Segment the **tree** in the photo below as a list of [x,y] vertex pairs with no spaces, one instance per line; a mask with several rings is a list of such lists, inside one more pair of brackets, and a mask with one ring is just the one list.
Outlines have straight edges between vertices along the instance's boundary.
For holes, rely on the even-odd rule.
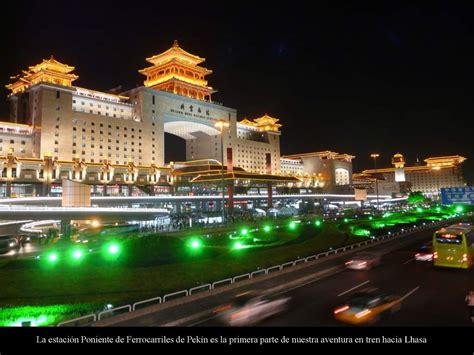
[[412,204],[417,205],[421,204],[427,201],[427,198],[420,192],[421,191],[411,192],[408,198],[408,203]]

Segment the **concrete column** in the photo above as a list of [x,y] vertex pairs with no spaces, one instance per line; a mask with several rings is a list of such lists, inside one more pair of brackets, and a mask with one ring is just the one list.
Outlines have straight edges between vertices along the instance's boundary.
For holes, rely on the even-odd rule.
[[62,233],[63,240],[69,240],[71,236],[71,220],[62,220],[61,223],[60,230],[61,235]]
[[11,197],[11,183],[10,181],[6,181],[5,188],[6,194],[5,198],[6,196],[7,198]]
[[[268,208],[272,208],[273,206],[272,187],[272,183],[270,182],[267,183],[267,187],[268,203],[267,201]],[[266,153],[266,172],[267,174],[271,174],[272,173],[271,168],[272,166],[271,155],[270,153]]]
[[49,192],[48,185],[45,181],[42,185],[42,191],[41,196],[48,196]]
[[273,199],[272,192],[273,194],[272,184],[273,183],[269,182],[267,184],[268,204],[267,202],[268,208],[272,208],[273,206]]
[[234,205],[234,185],[233,183],[229,183],[227,186],[228,202],[228,211],[230,215],[233,211]]

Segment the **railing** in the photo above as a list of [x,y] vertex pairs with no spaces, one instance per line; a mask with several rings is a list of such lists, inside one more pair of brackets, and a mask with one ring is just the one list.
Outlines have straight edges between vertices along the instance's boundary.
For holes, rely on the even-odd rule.
[[170,298],[176,299],[176,296],[188,297],[196,293],[195,291],[202,290],[202,292],[210,291],[215,289],[219,286],[234,284],[244,280],[249,280],[262,275],[268,275],[269,273],[291,268],[298,265],[341,253],[384,240],[406,236],[415,231],[420,231],[425,229],[429,229],[447,222],[447,220],[435,221],[412,228],[402,230],[398,232],[391,232],[386,235],[371,239],[367,241],[353,244],[340,248],[298,259],[278,265],[271,266],[265,269],[261,269],[248,273],[202,285],[188,289],[175,292],[166,295],[162,297],[157,297],[137,302],[132,305],[126,305],[101,312],[96,317],[96,314],[91,314],[81,317],[59,323],[57,326],[75,325],[78,321],[90,318],[94,321],[101,320],[105,314],[109,314],[118,310],[122,310],[126,309],[131,312],[136,310],[136,306],[157,301],[156,303],[165,303]]

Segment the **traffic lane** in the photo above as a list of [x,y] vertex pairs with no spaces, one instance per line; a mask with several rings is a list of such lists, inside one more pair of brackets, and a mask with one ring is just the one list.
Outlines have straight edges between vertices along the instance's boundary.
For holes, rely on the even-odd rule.
[[[472,270],[436,269],[429,263],[418,262],[408,263],[401,263],[413,250],[402,250],[385,258],[385,264],[379,268],[366,272],[371,286],[376,286],[385,292],[402,296],[412,291],[415,291],[402,301],[402,310],[391,317],[383,319],[376,325],[380,326],[466,326],[471,325],[464,300],[465,296],[474,283],[474,274]],[[262,326],[316,326],[343,325],[332,319],[332,311],[338,305],[333,301],[338,297],[334,291],[327,290],[330,296],[323,299],[315,288],[326,288],[324,283],[309,285],[309,290],[301,289],[290,293],[299,307],[285,314],[261,323]],[[334,279],[342,278],[343,274],[334,276]],[[342,298],[338,304],[345,304]],[[319,301],[310,301],[315,299]]]
[[[354,271],[348,270],[348,271],[328,279],[318,281],[298,286],[293,290],[288,290],[282,293],[281,297],[288,295],[292,297],[292,307],[285,314],[280,317],[276,316],[269,320],[263,322],[262,325],[275,326],[288,326],[311,325],[316,326],[339,325],[332,317],[332,311],[343,299],[338,300],[339,303],[334,303],[334,296],[342,296],[356,290],[360,287],[374,286],[374,281],[378,285],[378,280],[368,280],[368,271]],[[383,263],[395,263],[393,267],[397,268],[399,263],[413,257],[415,251],[422,245],[431,239],[432,231],[424,231],[406,238],[395,241],[395,248],[401,248],[400,252],[395,253],[391,252],[382,258]],[[216,318],[212,318],[205,321],[199,321],[189,325],[215,326],[219,325],[219,320]],[[371,249],[371,251],[378,250],[378,252],[387,252],[387,245]],[[308,304],[307,298],[309,293],[312,299],[317,300],[317,304]],[[393,271],[395,277],[397,273],[396,268]],[[342,265],[343,262],[341,258],[338,262]],[[348,255],[344,261],[351,257]],[[407,285],[407,287],[411,286],[413,282]],[[302,308],[301,304],[306,304]],[[405,290],[409,292],[410,288]],[[386,274],[387,270],[382,273]],[[319,307],[322,303],[323,307]]]
[[[369,287],[374,287],[382,289],[386,289],[387,278],[391,285],[399,273],[400,265],[410,256],[417,247],[424,242],[416,241],[415,243],[399,251],[388,254],[382,259],[383,265],[369,271],[360,271],[346,270],[340,273],[336,273],[323,279],[298,286],[273,295],[275,298],[282,297],[291,297],[290,308],[283,314],[264,321],[258,325],[267,326],[332,326],[341,325],[333,319],[333,309],[347,300],[353,292]],[[401,287],[406,293],[415,287],[418,280],[406,280]],[[192,324],[192,325],[213,326],[219,325],[218,318]]]
[[[294,304],[299,305],[280,317],[275,317],[261,323],[260,326],[340,326],[344,324],[334,320],[333,310],[337,307],[346,303],[355,292],[368,288],[376,288],[381,291],[402,296],[419,286],[419,275],[410,272],[404,277],[400,278],[400,271],[408,253],[407,251],[391,253],[388,257],[383,259],[383,264],[369,271],[359,271],[347,270],[340,274],[335,276],[330,280],[291,291],[288,295],[292,297]],[[363,283],[362,279],[371,281],[358,288],[353,287]],[[407,298],[404,302],[408,302],[410,298],[414,296],[419,290]]]
[[474,273],[472,269],[469,270],[438,268],[429,263],[424,263],[416,262],[409,265],[407,272],[422,275],[419,280],[420,286],[419,294],[403,303],[402,310],[397,316],[384,321],[382,325],[445,326],[472,326],[465,301],[465,296],[470,290],[474,288]]

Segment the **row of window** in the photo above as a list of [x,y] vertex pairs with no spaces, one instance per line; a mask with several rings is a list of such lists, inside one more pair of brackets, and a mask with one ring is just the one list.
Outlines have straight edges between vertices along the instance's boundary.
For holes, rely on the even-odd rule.
[[[20,153],[24,153],[27,151],[23,148],[20,148]],[[14,148],[8,148],[7,151],[8,151],[12,150],[10,151],[14,152]],[[0,151],[3,151],[3,147],[0,146]]]
[[[81,101],[81,106],[85,106],[85,102],[83,101]],[[97,104],[98,109],[99,108],[102,108],[102,105],[101,104]],[[93,103],[89,103],[89,107],[94,107]],[[117,108],[115,107],[113,107],[113,111],[117,112]],[[105,109],[108,110],[109,110],[109,106],[105,106]],[[120,108],[120,112],[124,112],[124,111],[123,107],[121,110]],[[73,104],[76,104],[76,100],[73,100]]]

